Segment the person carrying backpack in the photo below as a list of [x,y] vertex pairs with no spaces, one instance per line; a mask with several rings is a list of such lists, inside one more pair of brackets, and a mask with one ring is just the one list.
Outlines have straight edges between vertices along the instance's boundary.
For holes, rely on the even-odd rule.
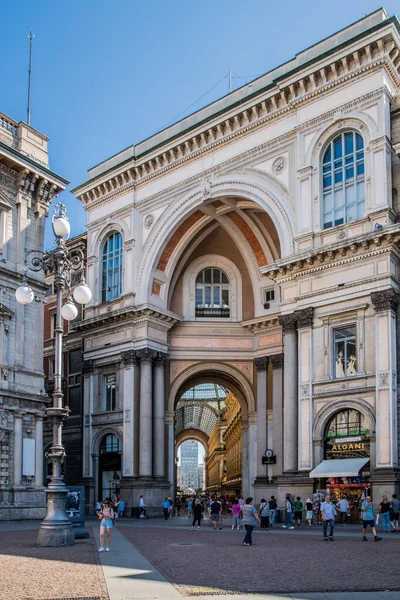
[[303,502],[302,504],[300,497],[297,497],[296,500],[293,505],[294,511],[294,520],[295,524],[297,520],[297,526],[301,525],[303,506]]
[[264,498],[261,500],[260,509],[261,525],[261,529],[267,529],[269,528],[269,524],[270,512],[269,504]]

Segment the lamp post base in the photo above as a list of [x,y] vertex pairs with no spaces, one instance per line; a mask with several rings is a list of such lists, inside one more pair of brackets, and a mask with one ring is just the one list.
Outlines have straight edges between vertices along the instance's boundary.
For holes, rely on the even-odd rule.
[[37,538],[37,545],[41,547],[52,547],[71,546],[75,544],[75,537],[71,522],[66,516],[65,510],[66,508],[66,500],[67,492],[65,488],[62,491],[46,490],[47,496],[47,514],[45,518],[41,523]]

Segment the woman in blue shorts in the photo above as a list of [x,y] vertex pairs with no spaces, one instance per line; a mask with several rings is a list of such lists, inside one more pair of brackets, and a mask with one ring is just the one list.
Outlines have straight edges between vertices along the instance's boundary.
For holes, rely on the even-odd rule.
[[[99,552],[110,551],[111,531],[113,526],[114,518],[114,511],[112,507],[112,504],[105,500],[102,504],[102,510],[97,513],[101,520],[100,525],[100,545]],[[104,531],[106,531],[106,548],[104,548]]]

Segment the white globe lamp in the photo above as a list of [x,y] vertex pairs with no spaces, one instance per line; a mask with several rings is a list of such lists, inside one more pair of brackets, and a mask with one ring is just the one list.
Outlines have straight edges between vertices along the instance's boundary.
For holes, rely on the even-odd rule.
[[16,290],[15,295],[17,300],[19,304],[25,305],[30,304],[34,299],[34,294],[32,290],[28,284],[24,283],[23,285],[19,286]]
[[60,238],[65,238],[69,236],[70,232],[70,224],[67,218],[61,216],[59,217],[54,217],[53,220],[52,227],[53,225],[53,230],[56,236]]
[[61,313],[62,316],[65,320],[70,321],[74,320],[77,316],[78,314],[78,310],[73,301],[69,298],[66,303],[62,306]]
[[78,286],[77,285],[73,291],[73,296],[76,302],[80,304],[86,304],[90,301],[92,297],[92,293],[88,285],[83,281]]

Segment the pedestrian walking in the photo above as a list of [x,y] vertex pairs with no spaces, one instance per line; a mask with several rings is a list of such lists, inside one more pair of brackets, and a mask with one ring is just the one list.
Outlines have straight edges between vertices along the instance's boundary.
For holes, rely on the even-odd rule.
[[312,525],[313,513],[313,504],[311,500],[307,498],[305,507],[306,513],[306,519],[309,527],[313,526]]
[[[97,513],[99,517],[100,521],[100,545],[99,552],[110,551],[111,534],[111,530],[113,526],[114,520],[114,512],[112,502],[104,501],[102,504],[102,509]],[[106,532],[106,547],[104,547],[104,532]]]
[[214,497],[214,501],[211,504],[211,520],[213,525],[213,529],[217,531],[217,526],[220,530],[222,529],[221,522],[221,516],[222,506],[220,501],[215,498]]
[[164,519],[167,520],[168,520],[170,513],[170,503],[167,497],[166,497],[163,502],[163,507]]
[[388,499],[386,495],[384,495],[380,504],[379,509],[381,520],[383,532],[390,533],[391,529],[390,517],[391,509],[390,501]]
[[366,536],[366,532],[369,525],[370,526],[376,542],[382,540],[382,538],[378,536],[376,531],[374,519],[374,506],[370,496],[367,496],[361,506],[361,511],[363,526],[362,530],[363,536],[363,541],[368,541]]
[[238,532],[240,529],[240,523],[239,514],[241,510],[241,508],[239,502],[237,498],[235,498],[232,503],[232,531],[235,531],[235,528]]
[[289,496],[286,497],[285,506],[286,511],[285,524],[281,527],[284,528],[294,529],[293,516],[293,511],[292,504]]
[[297,526],[300,526],[301,524],[303,508],[303,504],[300,497],[296,497],[296,500],[293,505],[294,511],[294,520],[295,524],[297,521]]
[[259,517],[255,508],[253,504],[253,497],[248,497],[245,502],[242,509],[242,517],[241,521],[245,528],[246,532],[245,537],[243,541],[243,545],[248,546],[252,546],[252,533],[255,526],[260,522]]
[[118,506],[118,516],[121,517],[122,517],[125,509],[125,501],[121,498],[120,498]]
[[177,516],[180,516],[181,512],[181,498],[179,497],[177,497],[175,502],[176,512]]
[[269,528],[269,524],[270,512],[269,503],[263,498],[262,498],[259,510],[260,511],[261,525],[261,529],[265,529],[264,530]]
[[270,523],[270,527],[274,526],[275,524],[276,513],[277,507],[277,502],[275,498],[275,496],[271,496],[271,498],[269,502],[270,513],[270,517],[269,519]]
[[169,513],[169,517],[173,517],[174,515],[174,505],[173,500],[170,496],[168,499],[168,500],[170,504]]
[[[323,537],[325,541],[333,541],[335,520],[335,517],[337,513],[335,506],[331,502],[330,496],[327,495],[324,502],[322,502],[320,507],[323,524]],[[328,524],[329,526],[329,539],[328,536]]]
[[337,503],[336,507],[338,508],[339,512],[339,523],[343,525],[345,525],[345,523],[347,519],[348,512],[350,507],[347,498],[346,499],[345,497],[340,499]]
[[191,518],[192,514],[193,506],[193,500],[191,497],[187,499],[187,513],[189,518]]
[[139,518],[145,519],[149,518],[147,516],[147,507],[145,503],[144,497],[142,494],[140,497],[139,507],[140,511]]
[[202,504],[199,499],[196,499],[194,504],[193,513],[193,520],[191,529],[195,529],[194,528],[196,521],[198,524],[197,529],[200,530],[201,528],[201,521],[203,516],[204,508]]
[[391,523],[394,531],[398,532],[399,514],[399,509],[400,503],[398,499],[397,498],[397,494],[393,494],[392,496],[391,503]]

